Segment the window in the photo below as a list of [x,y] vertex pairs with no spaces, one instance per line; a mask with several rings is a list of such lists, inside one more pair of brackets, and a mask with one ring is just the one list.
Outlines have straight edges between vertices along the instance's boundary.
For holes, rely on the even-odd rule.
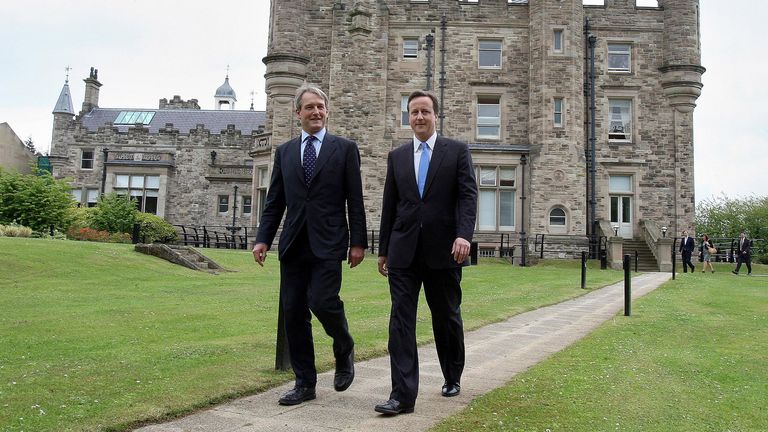
[[243,216],[250,215],[252,211],[252,197],[250,196],[243,196],[242,211]]
[[418,58],[419,42],[419,38],[403,38],[403,58]]
[[562,53],[563,51],[563,30],[561,29],[555,29],[553,33],[553,51],[557,53]]
[[152,214],[157,214],[158,203],[160,184],[160,177],[156,175],[116,174],[113,190],[116,194],[123,196],[129,196],[134,200],[139,211]]
[[267,167],[259,167],[258,170],[256,189],[257,208],[258,212],[256,216],[256,220],[259,221],[265,207],[267,195],[267,189],[269,185],[269,180],[268,171]]
[[500,138],[500,96],[479,96],[477,104],[477,138],[487,138],[496,139]]
[[608,72],[617,73],[626,73],[631,72],[631,44],[624,44],[608,43]]
[[566,215],[565,211],[561,208],[555,208],[550,211],[549,217],[549,225],[554,226],[566,226]]
[[623,141],[627,142],[631,141],[632,125],[632,101],[628,99],[609,99],[609,141]]
[[554,116],[553,121],[555,127],[563,127],[563,98],[554,98]]
[[78,208],[82,206],[82,190],[80,189],[72,189],[71,191],[72,197],[76,204]]
[[505,167],[482,166],[478,168],[479,195],[478,206],[478,229],[483,230],[514,230],[515,186],[515,168]]
[[507,3],[510,4],[527,4],[528,2],[528,0],[508,0]]
[[501,55],[502,45],[500,40],[479,40],[479,68],[486,68],[501,69]]
[[220,213],[224,213],[228,212],[229,206],[229,196],[225,195],[219,195],[218,198],[218,212]]
[[118,115],[113,124],[132,125],[139,123],[139,124],[148,125],[156,113],[153,111],[121,111]]
[[405,128],[409,127],[409,120],[408,101],[408,97],[410,96],[402,96],[401,103],[401,121],[400,123],[401,127]]
[[633,193],[632,180],[632,175],[611,175],[609,178],[609,192],[614,193]]
[[98,189],[87,189],[86,193],[87,199],[87,204],[86,202],[87,207],[94,207],[96,206],[98,202],[98,198],[100,194]]
[[94,165],[94,149],[83,149],[81,152],[81,169],[93,169]]

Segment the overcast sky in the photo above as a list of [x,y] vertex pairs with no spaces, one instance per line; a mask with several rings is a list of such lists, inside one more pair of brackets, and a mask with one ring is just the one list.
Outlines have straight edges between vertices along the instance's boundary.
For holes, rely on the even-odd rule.
[[[263,110],[265,106],[263,58],[266,54],[269,8],[269,0],[220,0],[214,3],[183,0],[123,0],[118,2],[89,0],[27,0],[3,2],[0,18],[0,59],[0,122],[7,122],[23,141],[31,136],[38,150],[47,151],[50,145],[52,117],[51,113],[65,79],[65,67],[70,65],[69,79],[74,111],[79,112],[83,99],[85,79],[92,65],[98,69],[101,86],[99,106],[118,108],[156,108],[159,99],[180,95],[182,99],[197,98],[202,109],[214,109],[213,96],[217,87],[222,84],[229,64],[230,83],[237,94],[236,109],[249,109],[253,90],[255,109]],[[708,70],[703,77],[704,87],[694,118],[696,200],[701,200],[723,193],[730,197],[768,196],[768,90],[763,81],[768,65],[759,30],[768,20],[768,3],[744,0],[701,0],[702,65]]]

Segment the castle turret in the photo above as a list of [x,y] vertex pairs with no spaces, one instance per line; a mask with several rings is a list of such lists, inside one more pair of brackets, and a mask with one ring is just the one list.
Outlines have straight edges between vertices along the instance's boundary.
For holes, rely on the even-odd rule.
[[62,132],[73,118],[75,114],[73,109],[70,89],[68,83],[68,74],[69,68],[67,68],[67,76],[55,106],[52,112],[54,119],[50,149],[51,154],[56,154],[56,144],[60,141],[60,137]]
[[85,114],[98,107],[99,89],[102,85],[97,79],[98,70],[91,67],[89,77],[84,79],[85,85],[85,94],[80,115]]
[[218,87],[214,96],[216,108],[217,110],[221,110],[223,106],[231,110],[235,109],[236,96],[235,92],[230,85],[228,75],[227,73],[224,83],[219,87]]

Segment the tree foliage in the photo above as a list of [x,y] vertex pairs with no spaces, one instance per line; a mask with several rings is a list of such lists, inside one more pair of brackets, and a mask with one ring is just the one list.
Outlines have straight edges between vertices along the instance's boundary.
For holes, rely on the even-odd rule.
[[696,225],[698,234],[707,234],[711,237],[732,238],[738,237],[740,232],[744,230],[750,238],[768,239],[768,197],[759,197],[753,196],[745,198],[729,198],[725,194],[702,201],[698,204],[696,214]]
[[118,195],[114,193],[105,194],[100,197],[95,208],[90,215],[90,227],[97,230],[106,231],[110,233],[127,233],[131,232],[138,213],[135,202],[130,197]]
[[175,241],[177,238],[177,233],[174,227],[162,218],[152,214],[138,212],[136,221],[141,225],[140,231],[141,241],[146,243]]
[[0,223],[9,224],[13,222],[29,227],[36,231],[47,231],[52,224],[56,229],[63,230],[68,228],[71,214],[70,210],[75,204],[70,192],[71,188],[65,180],[56,180],[46,171],[37,170],[32,174],[25,175],[0,169]]

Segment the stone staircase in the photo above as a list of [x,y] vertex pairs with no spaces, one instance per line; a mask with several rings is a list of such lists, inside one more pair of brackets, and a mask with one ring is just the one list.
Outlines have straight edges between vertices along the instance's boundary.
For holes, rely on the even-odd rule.
[[644,239],[623,239],[623,254],[628,254],[631,256],[630,265],[631,270],[634,271],[635,261],[635,251],[637,251],[638,263],[638,272],[659,272],[659,266],[657,261]]
[[214,261],[190,246],[183,246],[160,244],[136,244],[134,249],[138,252],[158,257],[169,261],[175,264],[181,265],[195,270],[204,271],[215,274],[224,271],[229,271]]

